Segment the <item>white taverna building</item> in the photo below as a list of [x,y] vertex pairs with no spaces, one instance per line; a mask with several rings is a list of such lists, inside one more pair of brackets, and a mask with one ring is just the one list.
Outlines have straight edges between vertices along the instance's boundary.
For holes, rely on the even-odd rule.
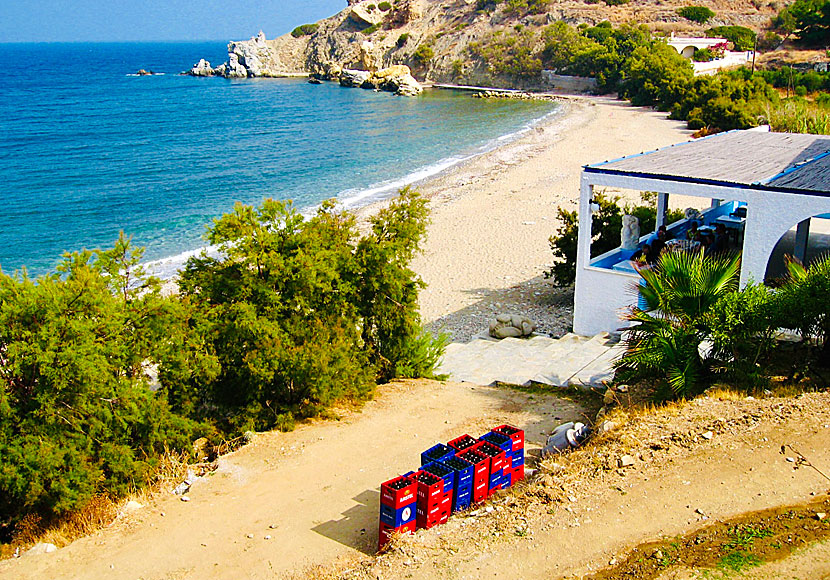
[[[604,189],[658,192],[657,226],[663,225],[671,194],[710,199],[710,206],[696,220],[702,229],[723,224],[733,236],[736,247],[742,251],[741,282],[763,281],[773,263],[771,257],[778,243],[795,228],[794,255],[804,260],[810,238],[811,218],[830,219],[830,136],[749,131],[728,132],[636,155],[584,167],[581,179],[579,234],[575,293],[574,332],[581,335],[592,335],[604,331],[615,332],[626,324],[619,316],[638,302],[636,287],[640,280],[630,260],[635,250],[619,248],[598,256],[591,256],[592,199],[595,191]],[[668,225],[669,234],[683,240],[692,220],[685,219]],[[651,232],[639,238],[640,246],[653,237]]]

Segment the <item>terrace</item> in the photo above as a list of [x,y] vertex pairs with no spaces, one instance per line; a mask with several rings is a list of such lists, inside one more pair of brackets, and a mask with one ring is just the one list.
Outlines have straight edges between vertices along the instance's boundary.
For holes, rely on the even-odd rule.
[[[752,130],[730,132],[585,167],[582,175],[575,297],[574,332],[584,335],[617,330],[624,325],[619,316],[637,302],[636,286],[640,279],[630,259],[637,249],[618,248],[591,258],[592,201],[595,187],[658,192],[657,226],[666,224],[670,238],[684,241],[693,221],[704,232],[722,223],[728,230],[730,248],[742,252],[741,283],[766,280],[783,272],[783,254],[790,253],[805,262],[827,242],[827,236],[809,235],[813,223],[825,230],[830,213],[830,137],[766,132]],[[665,224],[670,195],[689,196],[708,199],[709,207],[693,218]],[[638,239],[638,249],[651,240],[655,232],[646,232]],[[695,249],[698,243],[681,241],[677,244],[684,249]]]

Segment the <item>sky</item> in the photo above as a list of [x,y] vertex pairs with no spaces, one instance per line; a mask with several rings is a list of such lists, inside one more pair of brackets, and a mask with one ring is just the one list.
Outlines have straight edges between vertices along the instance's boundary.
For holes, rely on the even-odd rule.
[[346,0],[206,0],[0,0],[0,42],[53,42],[219,40],[224,41],[246,39],[263,30],[269,39],[291,31],[297,25],[313,22],[335,14],[347,6]]

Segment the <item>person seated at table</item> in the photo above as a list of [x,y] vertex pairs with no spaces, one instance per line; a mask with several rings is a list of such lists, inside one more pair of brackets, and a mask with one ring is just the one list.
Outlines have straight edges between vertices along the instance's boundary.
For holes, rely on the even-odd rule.
[[696,241],[698,240],[698,221],[691,221],[688,229],[686,233],[686,239]]
[[654,239],[650,241],[651,252],[655,260],[658,258],[666,246],[666,242],[668,241],[668,234],[665,226],[660,226],[657,231]]
[[659,254],[655,254],[652,249],[652,246],[646,243],[631,256],[630,260],[633,262],[637,262],[643,264],[654,264],[659,256]]
[[726,228],[724,224],[718,223],[715,227],[715,231],[712,243],[709,248],[709,254],[717,254],[725,252],[729,249],[729,240]]

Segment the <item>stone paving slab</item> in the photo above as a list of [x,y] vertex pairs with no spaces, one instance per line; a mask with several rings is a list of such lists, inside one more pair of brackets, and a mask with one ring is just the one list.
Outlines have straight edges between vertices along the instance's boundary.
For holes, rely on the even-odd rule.
[[436,373],[448,375],[452,380],[488,385],[499,382],[526,385],[534,382],[564,387],[570,385],[593,386],[613,378],[613,360],[621,354],[621,348],[607,332],[588,338],[570,334],[558,339],[537,335],[527,339],[509,338],[500,340],[476,339],[468,343],[451,343],[448,347]]

